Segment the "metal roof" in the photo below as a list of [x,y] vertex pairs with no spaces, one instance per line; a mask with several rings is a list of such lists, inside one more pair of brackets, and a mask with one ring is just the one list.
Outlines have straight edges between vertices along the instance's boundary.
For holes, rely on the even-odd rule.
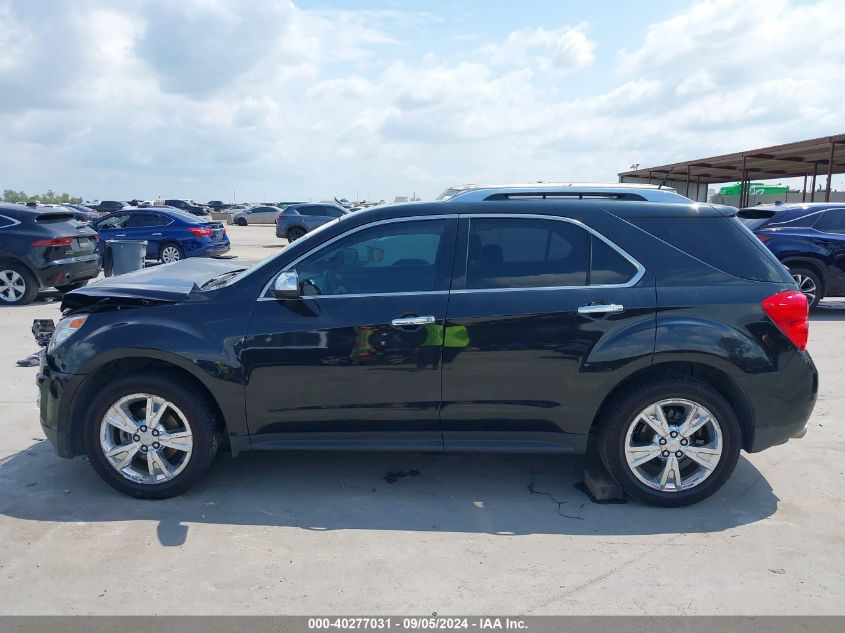
[[751,179],[760,180],[821,175],[845,173],[845,149],[836,146],[845,144],[845,134],[829,136],[728,154],[633,170],[619,173],[620,179],[627,177],[660,179],[668,175],[667,182],[686,182],[717,183],[739,181]]

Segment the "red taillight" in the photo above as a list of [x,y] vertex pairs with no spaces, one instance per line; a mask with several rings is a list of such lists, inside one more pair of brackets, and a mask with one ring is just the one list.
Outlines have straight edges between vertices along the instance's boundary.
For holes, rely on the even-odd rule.
[[189,227],[188,230],[193,234],[197,236],[203,237],[212,236],[213,234],[213,230],[209,228]]
[[62,238],[57,238],[41,240],[36,241],[32,243],[32,247],[62,247],[71,246],[74,238],[70,237],[66,237]]
[[808,304],[806,296],[798,290],[787,290],[772,295],[763,300],[761,305],[768,316],[789,339],[797,347],[803,351],[806,347],[808,336]]

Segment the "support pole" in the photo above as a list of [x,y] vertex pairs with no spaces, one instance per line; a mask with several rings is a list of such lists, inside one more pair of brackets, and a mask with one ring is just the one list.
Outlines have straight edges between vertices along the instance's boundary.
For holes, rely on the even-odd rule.
[[833,168],[834,164],[835,148],[835,143],[832,139],[831,142],[830,151],[828,165],[828,170],[825,194],[824,202],[830,202],[830,193],[831,189]]
[[747,188],[746,184],[747,174],[746,164],[747,158],[743,155],[742,176],[740,192],[740,202],[739,206],[742,207],[746,206]]
[[802,198],[802,202],[806,202],[807,178],[807,174],[805,174],[803,180]]
[[691,168],[689,164],[687,165],[686,182],[685,197],[689,197],[690,178],[691,176]]
[[811,192],[811,197],[810,202],[814,202],[816,185],[816,180],[818,168],[818,163],[814,161],[813,165],[814,165],[812,181]]

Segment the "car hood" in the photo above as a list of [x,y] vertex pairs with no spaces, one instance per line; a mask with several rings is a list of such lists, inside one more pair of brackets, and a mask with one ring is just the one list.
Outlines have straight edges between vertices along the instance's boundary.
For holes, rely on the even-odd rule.
[[203,258],[192,258],[168,264],[154,266],[133,272],[102,279],[66,294],[62,300],[61,309],[75,309],[95,305],[149,305],[161,303],[172,303],[189,300],[194,295],[201,293],[200,288],[208,281],[223,274],[245,269],[245,265],[229,260],[218,260]]

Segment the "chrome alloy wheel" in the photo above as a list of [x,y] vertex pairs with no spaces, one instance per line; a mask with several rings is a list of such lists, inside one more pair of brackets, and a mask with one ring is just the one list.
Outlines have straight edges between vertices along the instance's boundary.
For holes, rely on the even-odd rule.
[[143,393],[137,393],[122,397],[110,407],[101,421],[100,430],[100,444],[104,455],[111,466],[125,478],[139,484],[158,484],[171,480],[182,472],[190,460],[193,446],[193,436],[184,414],[172,403],[159,396]]
[[625,456],[628,466],[637,479],[650,488],[663,492],[673,493],[688,490],[697,486],[710,476],[720,461],[723,447],[722,431],[716,418],[701,404],[685,399],[667,399],[652,404],[641,411],[630,423],[625,438]]
[[26,291],[26,283],[23,277],[17,271],[8,269],[6,270],[0,270],[0,300],[11,303],[19,301]]
[[818,289],[815,283],[811,277],[800,273],[796,273],[791,276],[798,286],[802,293],[806,295],[808,303],[812,305],[815,300]]
[[170,263],[181,260],[181,255],[178,248],[174,246],[165,246],[162,250],[161,255],[161,259],[163,263]]

